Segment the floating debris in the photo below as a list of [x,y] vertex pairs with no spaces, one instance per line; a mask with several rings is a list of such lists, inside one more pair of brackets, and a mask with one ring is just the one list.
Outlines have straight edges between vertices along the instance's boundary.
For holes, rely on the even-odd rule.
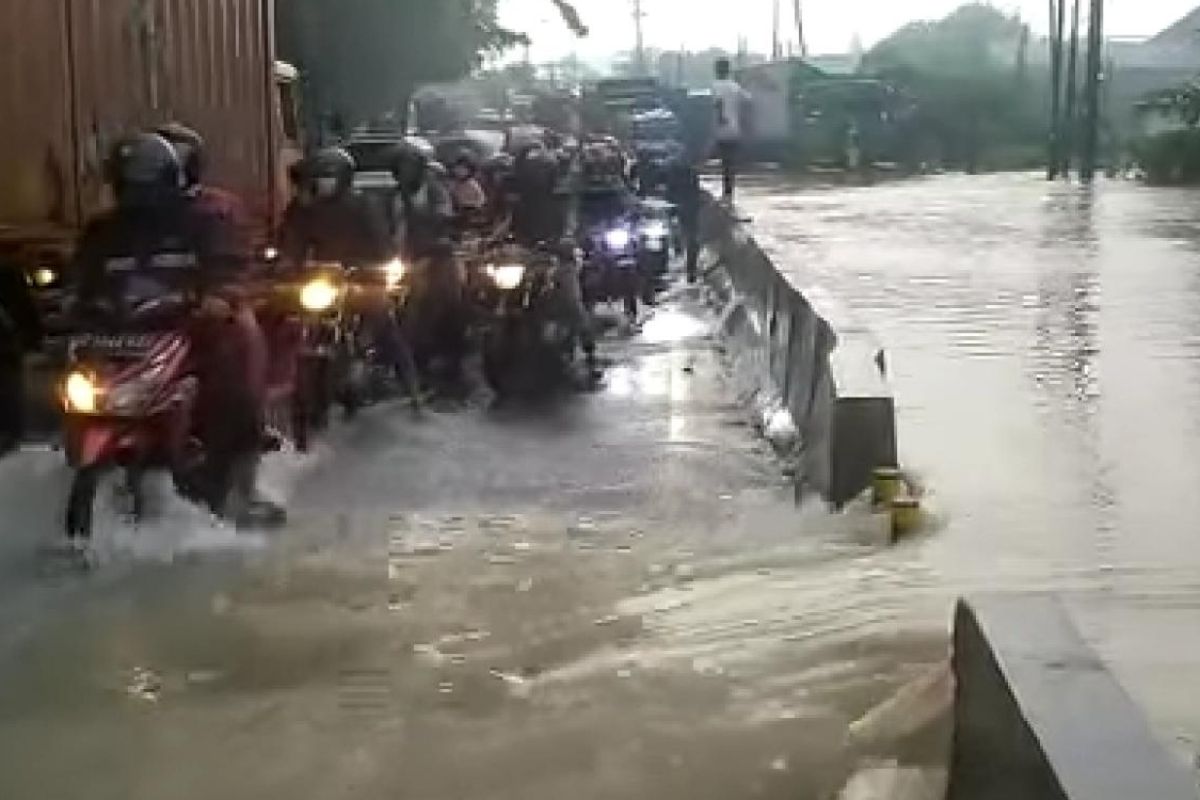
[[693,566],[685,564],[679,564],[674,569],[674,574],[677,579],[681,581],[693,581],[696,577],[696,572]]
[[516,591],[519,593],[527,593],[532,590],[534,583],[533,578],[526,578],[519,582],[516,587]]
[[493,554],[488,556],[487,559],[488,563],[494,566],[509,566],[514,565],[518,562],[515,557],[504,555]]
[[451,665],[461,666],[467,663],[467,657],[463,654],[451,654],[446,657]]
[[623,679],[627,679],[633,676],[632,670],[628,668],[622,668],[617,671],[617,677]]
[[608,626],[617,623],[620,619],[620,617],[616,615],[610,615],[596,620],[594,625],[601,626]]
[[777,772],[783,772],[788,770],[788,759],[784,757],[779,757],[770,762],[770,769]]
[[131,698],[152,703],[158,702],[163,686],[163,682],[160,676],[152,670],[136,666],[131,672],[126,687],[126,692]]
[[525,541],[519,541],[512,545],[514,551],[519,552],[529,552],[532,548],[532,543]]
[[452,694],[454,691],[454,687],[453,682],[445,681],[438,684],[438,692],[441,694]]

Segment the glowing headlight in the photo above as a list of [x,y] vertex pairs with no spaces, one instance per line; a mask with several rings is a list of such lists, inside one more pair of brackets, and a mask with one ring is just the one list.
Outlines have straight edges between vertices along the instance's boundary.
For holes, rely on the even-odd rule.
[[406,268],[403,262],[398,258],[394,258],[383,265],[383,270],[387,289],[391,291],[397,288],[405,277],[406,272]]
[[279,251],[276,247],[270,246],[266,246],[262,252],[263,261],[270,263],[277,261],[280,255]]
[[668,237],[670,233],[668,225],[661,221],[652,221],[644,225],[642,229],[642,235],[648,238],[662,239]]
[[617,228],[608,231],[605,235],[605,243],[610,249],[619,251],[628,248],[632,239],[630,232],[624,228]]
[[521,283],[525,274],[525,266],[517,264],[509,264],[511,265],[493,266],[488,271],[499,289],[506,291],[516,289]]
[[87,414],[95,413],[97,409],[97,389],[92,379],[81,372],[72,372],[65,381],[64,392],[67,410],[71,412]]
[[32,276],[34,284],[38,288],[45,288],[51,286],[57,279],[57,274],[54,270],[47,268],[40,268],[35,271]]
[[310,312],[323,312],[331,308],[337,300],[339,293],[337,287],[326,278],[317,278],[308,282],[301,290],[300,299],[301,305]]

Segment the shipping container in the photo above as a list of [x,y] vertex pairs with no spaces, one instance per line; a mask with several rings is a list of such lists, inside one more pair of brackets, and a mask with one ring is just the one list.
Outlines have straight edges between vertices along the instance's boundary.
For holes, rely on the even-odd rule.
[[208,145],[210,182],[239,193],[264,224],[275,216],[279,123],[274,82],[273,0],[2,0],[0,10],[0,243],[69,238],[74,228],[105,205],[104,160],[111,145],[124,133],[169,121],[181,121],[203,133]]

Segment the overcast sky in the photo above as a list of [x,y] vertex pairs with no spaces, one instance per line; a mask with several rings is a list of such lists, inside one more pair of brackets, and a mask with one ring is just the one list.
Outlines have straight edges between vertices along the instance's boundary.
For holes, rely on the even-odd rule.
[[[647,45],[667,49],[702,49],[710,45],[735,50],[739,34],[749,37],[751,50],[770,52],[772,0],[641,0],[647,15],[645,25]],[[577,52],[583,57],[594,57],[633,47],[632,0],[574,0],[593,33],[587,39],[576,40],[560,22],[550,0],[501,0],[502,20],[510,26],[529,32],[534,39],[533,59],[546,60]],[[811,53],[844,52],[857,34],[868,47],[908,21],[941,17],[961,4],[961,0],[803,0],[807,38]],[[1158,32],[1200,4],[1200,0],[1107,0],[1107,32],[1114,35],[1147,35]],[[997,0],[993,4],[1006,11],[1019,11],[1039,30],[1046,30],[1047,0]],[[793,31],[792,0],[782,0],[784,30]]]

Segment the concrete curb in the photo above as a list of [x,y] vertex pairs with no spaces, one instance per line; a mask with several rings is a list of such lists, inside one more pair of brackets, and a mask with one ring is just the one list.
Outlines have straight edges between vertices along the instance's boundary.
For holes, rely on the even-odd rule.
[[757,424],[782,457],[794,464],[799,495],[815,492],[839,508],[862,493],[870,484],[874,470],[881,466],[898,466],[894,405],[886,377],[885,360],[867,329],[854,323],[829,297],[816,290],[802,292],[781,272],[755,241],[749,229],[726,208],[709,201],[701,216],[704,276],[717,305],[723,309],[720,329],[732,356],[735,385],[742,399],[753,407]]
[[1066,800],[1196,800],[1196,781],[1155,740],[1138,708],[1080,636],[1059,600],[1051,595],[991,595],[960,601],[955,620],[953,665],[956,677],[955,734],[949,798],[953,800]]

